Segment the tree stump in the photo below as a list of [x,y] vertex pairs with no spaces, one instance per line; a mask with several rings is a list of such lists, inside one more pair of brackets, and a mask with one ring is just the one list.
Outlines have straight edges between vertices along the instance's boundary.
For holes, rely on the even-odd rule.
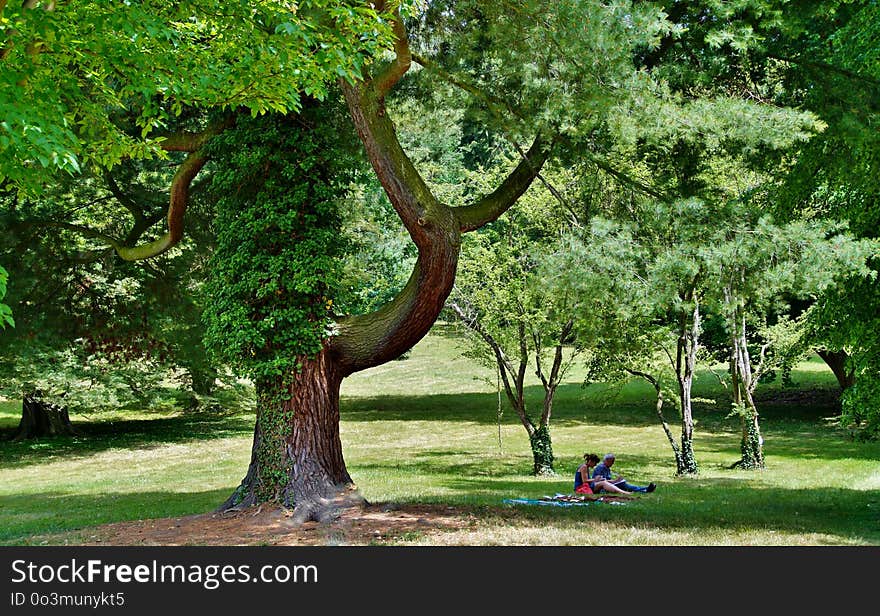
[[55,435],[75,435],[76,433],[70,421],[67,407],[45,401],[36,394],[32,394],[23,397],[21,420],[16,432],[13,436],[13,440],[17,441]]

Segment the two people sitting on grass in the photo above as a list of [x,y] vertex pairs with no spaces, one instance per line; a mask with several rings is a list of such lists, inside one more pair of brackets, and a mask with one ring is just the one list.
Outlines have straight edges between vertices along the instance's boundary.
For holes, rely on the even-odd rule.
[[[651,483],[647,486],[638,486],[627,483],[623,477],[619,475],[612,476],[610,469],[616,459],[612,453],[606,454],[601,464],[598,457],[595,453],[584,454],[584,462],[576,471],[574,484],[576,493],[585,494],[613,493],[622,494],[629,494],[633,492],[653,492],[656,488],[655,484]],[[592,468],[592,477],[589,473]]]
[[624,491],[602,477],[596,478],[591,476],[591,469],[601,462],[599,458],[595,453],[584,454],[584,462],[577,470],[575,474],[574,483],[575,493],[582,494],[591,494],[598,493],[604,490],[611,493],[628,494],[628,492]]

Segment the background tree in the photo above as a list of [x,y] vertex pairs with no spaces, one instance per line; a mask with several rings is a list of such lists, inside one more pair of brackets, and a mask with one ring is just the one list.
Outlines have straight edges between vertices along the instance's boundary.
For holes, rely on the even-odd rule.
[[[197,206],[190,210],[188,239],[166,255],[152,259],[145,268],[116,258],[113,248],[95,248],[89,237],[95,233],[125,240],[128,245],[155,234],[152,224],[164,218],[168,197],[160,190],[170,177],[168,162],[154,161],[123,164],[99,177],[85,176],[78,181],[61,179],[38,195],[4,194],[7,207],[0,230],[3,239],[0,254],[11,263],[16,285],[12,297],[20,317],[20,328],[0,342],[0,352],[10,369],[0,385],[7,397],[28,396],[34,413],[60,404],[75,412],[91,413],[115,405],[139,404],[143,408],[157,402],[192,405],[211,394],[218,370],[208,362],[201,340],[200,301],[197,297],[206,253],[210,246],[210,205],[196,196]],[[190,393],[176,392],[160,385],[164,380]]]
[[[876,245],[868,241],[856,241],[827,222],[795,222],[776,226],[765,216],[749,222],[747,213],[739,215],[711,245],[716,253],[711,276],[717,285],[716,295],[720,310],[724,315],[730,340],[730,366],[734,412],[741,416],[742,432],[740,465],[745,468],[763,468],[764,460],[757,410],[753,394],[762,376],[788,362],[786,350],[797,349],[797,333],[787,330],[798,324],[803,335],[802,320],[792,322],[784,319],[771,328],[765,321],[769,305],[786,294],[793,297],[814,296],[835,285],[845,276],[871,276],[865,261],[876,252]],[[757,357],[749,353],[749,329],[756,326],[765,333]]]
[[[880,74],[877,60],[880,37],[878,5],[873,1],[779,2],[768,0],[728,2],[711,1],[662,3],[672,22],[686,27],[676,36],[668,36],[645,59],[665,72],[673,89],[687,91],[697,82],[704,91],[720,88],[756,99],[813,111],[822,121],[824,131],[794,148],[749,158],[774,171],[777,185],[766,204],[781,222],[825,217],[847,223],[857,237],[876,238],[878,191],[876,167],[878,158],[877,103],[880,98]],[[811,311],[813,343],[837,376],[843,390],[843,418],[866,436],[875,435],[880,417],[876,414],[878,358],[875,315],[879,312],[877,280],[856,275],[852,281],[817,298],[819,309]],[[856,374],[865,375],[859,386]]]
[[[803,297],[818,294],[850,274],[871,275],[865,261],[878,249],[871,241],[855,241],[828,222],[773,224],[766,216],[750,220],[746,204],[718,208],[694,200],[669,207],[656,205],[642,216],[639,230],[596,218],[588,232],[570,239],[551,261],[555,284],[578,295],[591,310],[577,319],[575,330],[584,345],[592,350],[592,372],[605,378],[620,378],[624,372],[648,380],[657,391],[657,408],[675,456],[679,474],[696,472],[692,448],[693,422],[691,407],[693,378],[700,355],[701,314],[707,306],[723,315],[727,329],[734,411],[741,419],[743,457],[738,464],[746,468],[762,468],[763,452],[754,393],[762,376],[789,363],[804,353],[804,319],[766,322],[769,308],[786,297]],[[665,373],[657,357],[665,356],[677,387],[674,397],[679,404],[683,431],[678,445],[662,419]],[[760,351],[754,352],[754,340],[759,340]]]
[[[533,456],[533,475],[555,474],[550,429],[554,396],[560,384],[580,352],[572,337],[573,319],[578,304],[569,294],[548,292],[536,255],[556,243],[562,221],[549,193],[533,189],[524,196],[515,212],[510,212],[480,233],[469,236],[463,245],[461,270],[447,304],[467,334],[468,348],[467,355],[497,370],[508,401],[528,434]],[[526,399],[526,372],[532,372],[539,380],[544,391],[542,406],[537,422],[529,410]]]
[[[553,251],[547,253],[541,263],[547,286],[557,292],[570,293],[578,298],[579,310],[575,312],[574,331],[578,343],[586,352],[588,382],[620,383],[635,377],[646,380],[656,391],[656,412],[673,452],[677,474],[691,473],[680,443],[673,434],[664,413],[664,406],[671,401],[681,410],[679,377],[674,359],[678,340],[671,322],[663,318],[667,307],[655,305],[646,274],[651,253],[634,232],[632,225],[595,217],[590,221],[589,226],[563,236]],[[688,447],[688,435],[681,415],[683,444]]]
[[[698,200],[670,203],[649,203],[639,212],[637,223],[622,224],[596,218],[582,235],[570,238],[552,262],[558,273],[554,282],[568,292],[580,297],[585,308],[578,316],[575,330],[584,346],[596,350],[593,371],[607,375],[629,370],[650,381],[658,393],[658,408],[662,413],[663,379],[653,368],[656,355],[662,353],[671,369],[681,421],[680,441],[671,440],[679,475],[699,472],[693,445],[693,383],[700,354],[701,315],[706,297],[709,266],[704,238],[708,229],[718,221],[718,211]],[[610,361],[611,365],[596,370],[595,362]]]
[[[880,222],[880,185],[878,181],[878,102],[880,98],[880,70],[878,60],[880,45],[880,9],[875,2],[821,2],[821,9],[811,12],[799,9],[792,14],[801,17],[768,47],[766,56],[779,63],[785,102],[811,109],[827,123],[828,129],[797,151],[776,195],[776,215],[781,219],[825,217],[845,222],[857,237],[876,238]],[[844,392],[842,398],[843,420],[864,436],[876,436],[880,427],[878,376],[880,372],[880,348],[878,344],[876,315],[880,312],[880,288],[876,279],[855,275],[852,280],[819,296],[810,315],[815,344],[836,375]]]

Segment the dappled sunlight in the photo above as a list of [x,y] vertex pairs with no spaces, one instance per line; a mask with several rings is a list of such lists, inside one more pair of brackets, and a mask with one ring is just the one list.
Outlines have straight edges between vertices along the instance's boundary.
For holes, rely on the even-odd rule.
[[[440,544],[563,545],[855,545],[880,542],[876,513],[880,510],[880,444],[850,440],[842,429],[827,425],[828,407],[811,405],[810,389],[772,397],[762,421],[767,468],[758,472],[729,468],[739,457],[739,425],[719,404],[696,407],[695,449],[701,472],[694,477],[676,477],[672,451],[641,383],[615,388],[571,382],[560,387],[551,426],[557,476],[531,476],[533,462],[526,431],[506,405],[499,427],[495,391],[471,391],[470,364],[461,359],[445,337],[430,336],[407,358],[343,393],[340,432],[349,473],[367,501],[476,508],[478,524],[410,539]],[[240,482],[248,465],[254,418],[253,412],[193,413],[139,418],[126,412],[99,422],[80,421],[81,436],[0,445],[0,516],[3,542],[20,542],[35,534],[71,531],[87,538],[90,528],[107,522],[206,513],[218,506]],[[537,498],[572,491],[572,476],[586,452],[610,452],[618,454],[615,470],[635,484],[657,483],[657,492],[638,496],[623,506],[597,505],[576,509],[509,507],[502,502],[510,498]],[[4,424],[11,431],[19,407],[8,402],[0,407]],[[419,361],[433,362],[442,379],[424,378]],[[534,384],[526,392],[534,409],[539,404],[542,389]],[[806,372],[826,375],[809,361]],[[675,436],[674,409],[667,412]]]
[[[96,491],[90,494],[59,492],[17,495],[0,495],[0,507],[5,523],[0,526],[0,542],[6,544],[27,543],[30,536],[92,527],[111,522],[184,515],[209,511],[228,494],[228,489],[204,490],[195,489],[183,495],[174,492],[142,490],[113,492]],[[82,530],[83,539],[89,534],[87,530]]]
[[[66,461],[82,458],[88,459],[97,452],[115,449],[147,449],[167,443],[184,442],[197,443],[239,435],[253,430],[253,416],[248,414],[206,413],[178,413],[172,416],[138,420],[118,418],[95,423],[73,421],[78,434],[72,437],[60,436],[18,442],[0,441],[0,467],[9,468],[56,460]],[[0,438],[7,438],[12,432],[0,433]]]
[[646,526],[620,526],[609,523],[598,523],[592,520],[584,520],[558,527],[542,524],[532,525],[504,520],[479,524],[476,529],[444,531],[405,544],[407,545],[434,545],[534,546],[691,546],[695,545],[716,546],[772,546],[867,545],[859,540],[842,541],[835,535],[791,533],[760,529],[742,529],[733,536],[728,528],[702,528],[697,531],[659,529]]

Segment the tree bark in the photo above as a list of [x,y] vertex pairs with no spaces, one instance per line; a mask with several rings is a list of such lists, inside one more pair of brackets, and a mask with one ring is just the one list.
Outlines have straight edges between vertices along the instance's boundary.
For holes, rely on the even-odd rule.
[[686,474],[686,466],[679,446],[675,438],[663,413],[664,401],[663,391],[659,381],[651,375],[638,370],[626,369],[626,371],[635,376],[639,376],[647,381],[655,388],[656,396],[656,400],[655,411],[660,421],[665,434],[672,448],[677,470],[677,475]]
[[67,407],[58,405],[45,401],[36,393],[24,395],[22,405],[22,414],[18,428],[12,438],[16,441],[39,438],[48,436],[69,435],[77,435],[70,421]]
[[751,359],[747,345],[745,316],[738,309],[733,316],[734,329],[731,345],[731,365],[733,389],[733,404],[741,419],[741,460],[735,465],[747,469],[759,469],[764,467],[763,440],[760,433],[759,416],[753,396],[758,378],[752,371]]
[[761,436],[757,411],[754,406],[754,403],[750,403],[746,408],[746,412],[742,418],[741,454],[742,454],[740,467],[751,470],[764,468],[763,440]]
[[[561,343],[557,345],[549,379],[544,375],[541,360],[542,350],[539,337],[533,333],[534,346],[533,353],[536,364],[536,374],[540,379],[545,391],[541,416],[537,426],[527,411],[524,393],[524,384],[529,355],[526,327],[522,321],[518,324],[517,333],[519,364],[516,370],[505,352],[496,340],[481,323],[477,315],[464,309],[456,302],[450,302],[449,306],[469,329],[481,338],[492,351],[507,398],[520,420],[528,435],[533,458],[533,474],[543,476],[556,476],[550,431],[550,425],[554,397],[562,376],[560,370],[562,362],[563,348]],[[573,320],[562,327],[561,339],[565,339],[573,327]]]
[[833,372],[843,392],[854,385],[855,379],[855,372],[847,368],[846,363],[849,357],[845,351],[831,351],[821,350],[816,352],[825,362]]
[[266,501],[275,501],[294,509],[295,519],[302,520],[314,519],[327,520],[342,506],[361,503],[345,465],[339,431],[339,392],[342,379],[338,364],[325,349],[315,359],[301,358],[302,367],[295,375],[258,384],[258,405],[251,460],[246,476],[232,496],[222,505],[221,509],[248,506]]
[[555,475],[554,460],[550,435],[550,426],[554,397],[565,371],[562,367],[563,363],[563,343],[571,333],[574,323],[571,318],[562,326],[559,336],[559,340],[554,349],[554,357],[549,377],[545,376],[541,362],[543,351],[540,333],[533,331],[534,353],[536,365],[536,374],[540,380],[545,392],[542,412],[537,433],[530,436],[535,463],[534,474],[539,475]]
[[693,447],[693,432],[694,426],[692,408],[692,387],[696,364],[696,359],[699,340],[700,322],[699,306],[695,305],[690,317],[690,325],[686,317],[681,318],[678,344],[676,370],[678,377],[680,399],[682,428],[680,442],[681,463],[678,471],[679,475],[698,473],[698,466]]
[[537,476],[555,476],[554,463],[554,458],[552,448],[552,443],[548,425],[543,425],[530,434],[530,443],[533,455],[533,474]]

